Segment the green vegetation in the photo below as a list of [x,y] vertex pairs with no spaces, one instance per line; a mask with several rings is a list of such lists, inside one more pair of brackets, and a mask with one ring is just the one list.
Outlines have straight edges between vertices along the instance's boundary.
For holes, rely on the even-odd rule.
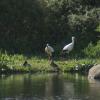
[[[24,72],[53,72],[53,70],[51,66],[50,65],[50,61],[49,61],[46,59],[42,57],[32,57],[28,58],[22,55],[8,55],[5,51],[4,55],[2,52],[0,55],[0,72],[3,73],[3,72],[6,73],[15,73],[19,72],[17,73]],[[58,65],[62,72],[68,72],[73,70],[77,66],[81,69],[87,67],[87,69],[89,65],[91,68],[94,64],[99,63],[99,61],[100,59],[92,59],[86,58],[88,59],[71,59],[67,60],[67,59],[65,60],[59,59],[54,62]],[[23,66],[23,64],[26,59],[31,66]]]
[[71,40],[71,36],[73,35],[75,36],[77,41],[76,40],[75,52],[81,52],[83,49],[87,47],[90,42],[95,43],[100,39],[96,38],[99,34],[100,33],[94,30],[99,26],[100,22],[100,1],[98,0],[19,0],[21,1],[15,0],[0,0],[0,48],[7,51],[11,53],[20,53],[29,54],[33,53],[34,55],[38,51],[39,53],[43,52],[46,43],[48,42],[58,49],[56,50],[59,51],[65,44],[70,42]]
[[85,50],[84,48],[84,52],[87,57],[92,58],[99,58],[100,56],[100,41],[98,41],[96,45],[93,45],[91,42]]
[[[43,72],[51,71],[50,62],[44,57],[44,48],[46,44],[46,43],[50,43],[54,48],[56,52],[55,53],[56,58],[57,58],[56,62],[60,67],[63,72],[69,70],[74,67],[78,65],[82,67],[84,64],[87,65],[97,63],[99,63],[100,55],[100,4],[100,0],[19,0],[21,1],[15,0],[0,0],[0,50],[2,51],[0,54],[0,68],[1,72],[6,71],[6,70],[12,72],[27,72],[31,71],[35,72],[40,71],[45,71]],[[71,59],[67,61],[61,61],[58,57],[59,54],[64,45],[72,41],[71,40],[72,35],[76,37],[74,50],[70,53],[70,57]],[[31,67],[24,67],[23,64],[26,59],[31,65]],[[23,55],[36,55],[32,57],[27,57]],[[39,55],[43,55],[42,57],[39,57]],[[3,52],[6,51],[5,53]]]
[[100,24],[96,29],[97,32],[100,32]]

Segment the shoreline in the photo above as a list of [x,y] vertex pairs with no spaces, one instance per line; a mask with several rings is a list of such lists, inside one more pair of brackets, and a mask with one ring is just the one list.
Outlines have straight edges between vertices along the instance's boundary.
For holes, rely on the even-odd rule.
[[[93,65],[98,64],[99,64],[100,58],[94,59],[86,58],[74,59],[76,58],[71,59],[67,59],[63,60],[55,58],[57,59],[53,61],[55,62],[51,64],[51,62],[44,57],[32,56],[29,58],[23,55],[15,55],[1,54],[0,59],[0,74],[4,73],[4,74],[8,73],[6,74],[19,73],[40,73],[38,72],[47,73],[51,73],[55,72],[53,68],[54,68],[53,65],[55,66],[59,66],[57,67],[61,70],[58,72],[65,73],[76,73],[74,72],[81,73],[87,73],[90,67],[91,68]],[[26,61],[28,62],[25,66],[24,63]]]
[[[71,74],[76,73],[83,74],[87,75],[87,74],[89,70],[93,65],[94,64],[89,65],[91,64],[87,65],[88,64],[85,65],[81,66],[83,65],[75,66],[74,68],[74,66],[69,69],[68,68],[64,70],[60,68],[60,70],[58,71],[53,70],[53,69],[50,65],[51,69],[47,70],[46,68],[45,70],[39,69],[41,70],[37,69],[38,70],[33,69],[31,70],[28,66],[28,70],[24,70],[20,69],[19,70],[13,69],[8,69],[0,70],[0,75],[5,74],[21,74],[25,73],[23,74],[29,73],[33,73],[31,74],[38,73],[73,73]],[[27,67],[26,66],[26,68],[27,68]]]

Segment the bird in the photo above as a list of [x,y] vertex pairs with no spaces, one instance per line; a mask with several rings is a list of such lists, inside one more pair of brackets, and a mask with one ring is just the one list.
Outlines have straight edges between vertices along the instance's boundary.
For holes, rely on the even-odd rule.
[[52,56],[54,52],[53,46],[52,48],[47,42],[45,49],[45,53],[46,52],[49,58],[49,60],[52,59]]
[[64,46],[62,50],[62,54],[64,51],[64,53],[68,53],[69,55],[69,52],[73,50],[75,39],[74,35],[73,37],[72,35],[72,42]]
[[25,60],[23,64],[23,66],[24,66],[27,67],[25,66],[31,67],[31,65]]

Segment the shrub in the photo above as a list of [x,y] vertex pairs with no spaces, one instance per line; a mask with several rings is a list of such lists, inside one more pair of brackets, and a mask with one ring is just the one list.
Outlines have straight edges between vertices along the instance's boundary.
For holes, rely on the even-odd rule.
[[91,43],[89,44],[87,48],[85,48],[83,52],[84,52],[85,55],[89,57],[98,58],[100,57],[100,41],[98,41],[96,45],[94,45]]

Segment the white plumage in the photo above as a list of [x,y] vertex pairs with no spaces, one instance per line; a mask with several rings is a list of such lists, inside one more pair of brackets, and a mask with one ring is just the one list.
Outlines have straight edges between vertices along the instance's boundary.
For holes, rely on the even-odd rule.
[[74,46],[74,41],[75,37],[72,37],[72,42],[67,45],[64,46],[63,51],[64,52],[69,53],[71,50],[72,52],[72,50]]
[[48,54],[49,58],[52,57],[52,53],[54,52],[53,46],[52,48],[48,43],[45,48],[45,52]]

